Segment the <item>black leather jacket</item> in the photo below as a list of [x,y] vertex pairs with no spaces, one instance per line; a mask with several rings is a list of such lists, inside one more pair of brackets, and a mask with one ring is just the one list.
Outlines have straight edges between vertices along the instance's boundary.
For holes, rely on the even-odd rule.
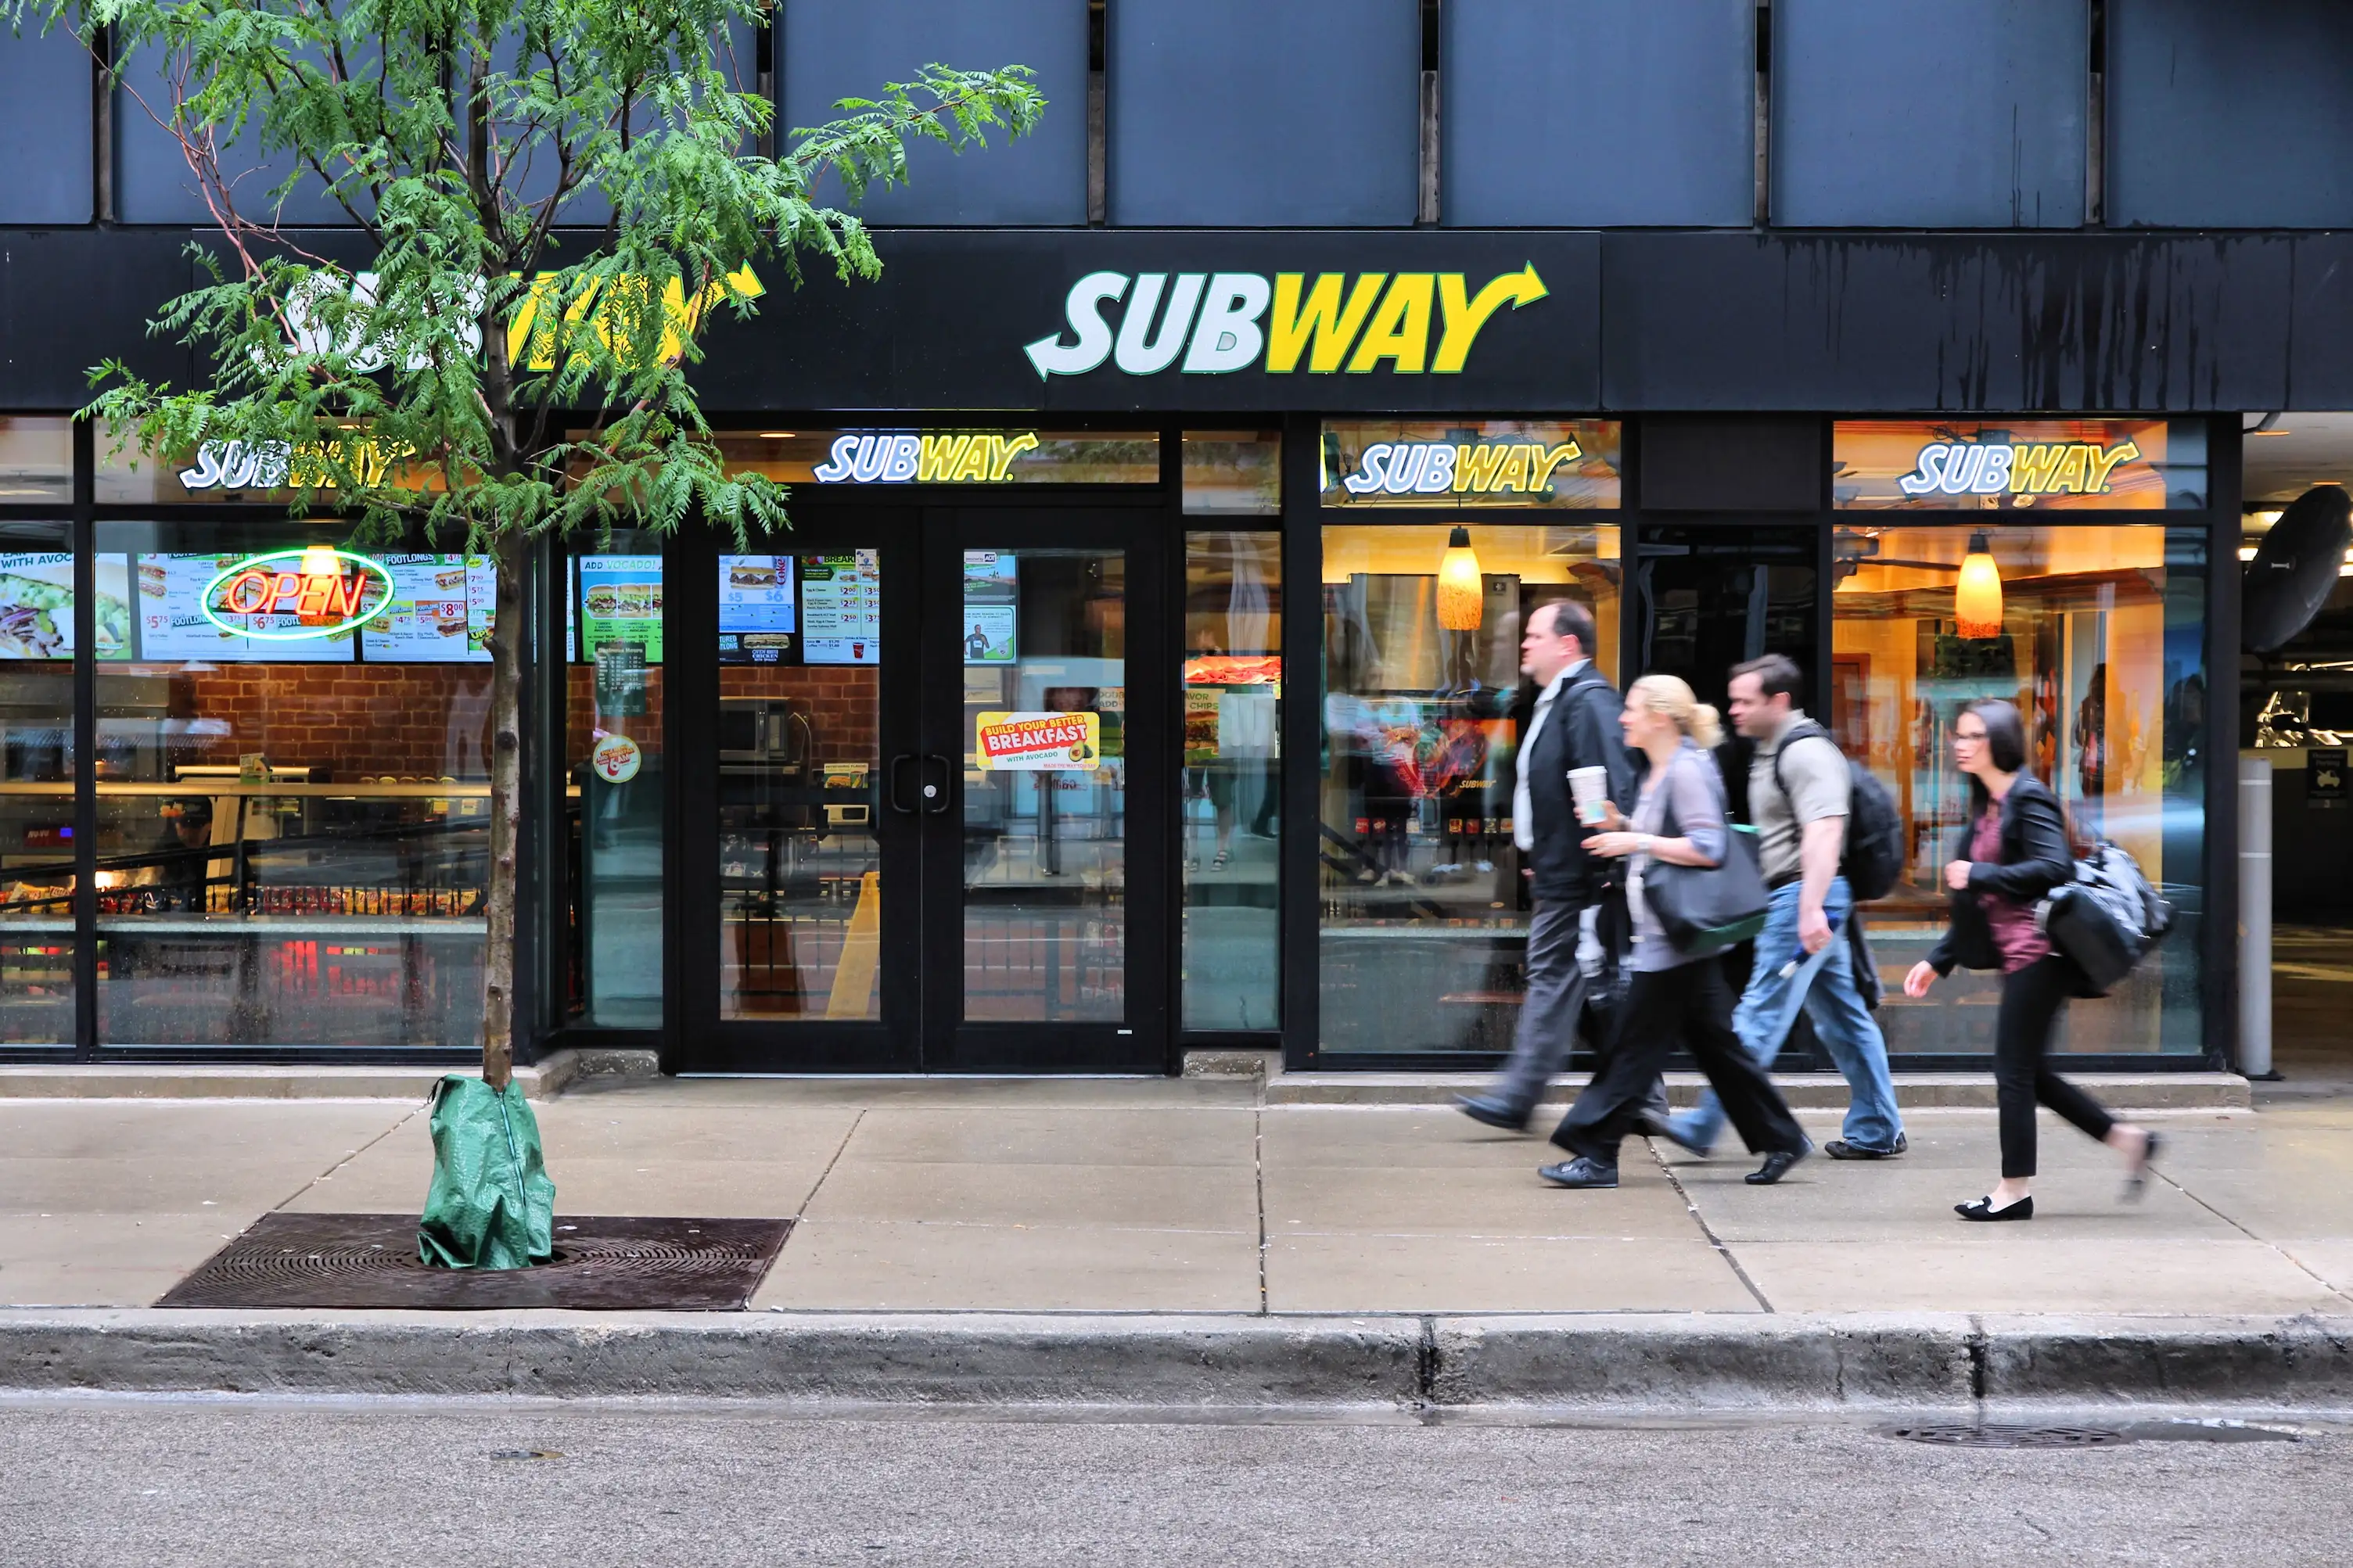
[[[2047,787],[2030,774],[2021,773],[2001,803],[2000,861],[1973,861],[1968,890],[1950,892],[1951,917],[1947,931],[1926,960],[1943,976],[1957,965],[1974,970],[2000,969],[2002,959],[1978,897],[1980,893],[1996,892],[2031,906],[2054,887],[2074,879],[2074,866],[2059,803]],[[1974,820],[1961,828],[1953,858],[1971,861]]]
[[[1604,880],[1604,868],[1586,852],[1582,842],[1589,830],[1576,823],[1567,773],[1573,768],[1600,765],[1609,771],[1610,798],[1621,811],[1631,812],[1638,775],[1618,724],[1622,703],[1616,690],[1589,662],[1557,694],[1533,744],[1516,759],[1528,778],[1534,847],[1525,855],[1535,899],[1583,906],[1596,900]],[[1523,734],[1533,715],[1533,704],[1521,721]]]

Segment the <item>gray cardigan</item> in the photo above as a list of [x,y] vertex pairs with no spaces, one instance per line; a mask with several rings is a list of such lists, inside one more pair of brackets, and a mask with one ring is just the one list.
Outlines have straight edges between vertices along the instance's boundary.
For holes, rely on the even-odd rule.
[[[1726,812],[1721,773],[1711,753],[1687,738],[1669,763],[1646,779],[1630,819],[1631,831],[1663,836],[1671,805],[1677,836],[1684,837],[1711,860],[1720,862],[1725,848]],[[1645,900],[1638,896],[1629,896],[1633,922],[1632,968],[1637,972],[1662,971],[1694,962],[1694,956],[1678,952],[1669,942]],[[1631,856],[1631,876],[1639,881],[1655,862],[1648,854]]]

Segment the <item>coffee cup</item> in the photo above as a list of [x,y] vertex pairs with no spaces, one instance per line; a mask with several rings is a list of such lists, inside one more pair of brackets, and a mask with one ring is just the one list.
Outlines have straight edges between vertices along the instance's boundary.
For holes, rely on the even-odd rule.
[[1604,821],[1607,815],[1609,782],[1607,769],[1599,765],[1569,770],[1567,776],[1578,821],[1588,826]]

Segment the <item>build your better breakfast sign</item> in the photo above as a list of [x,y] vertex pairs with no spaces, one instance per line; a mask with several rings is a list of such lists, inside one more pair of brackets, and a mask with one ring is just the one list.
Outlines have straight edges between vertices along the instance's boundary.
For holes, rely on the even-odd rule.
[[1095,711],[983,711],[976,716],[976,765],[986,771],[1093,770],[1101,758],[1100,719]]

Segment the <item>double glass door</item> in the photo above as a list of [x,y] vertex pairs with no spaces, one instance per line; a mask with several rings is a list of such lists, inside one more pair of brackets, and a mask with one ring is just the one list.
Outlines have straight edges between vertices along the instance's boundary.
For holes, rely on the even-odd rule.
[[1156,691],[1137,664],[1163,634],[1153,513],[803,510],[776,555],[723,552],[710,568],[712,664],[670,731],[681,750],[681,1065],[690,1071],[1159,1071],[1166,1057],[1165,801],[1172,769],[1165,713],[1130,693]]

